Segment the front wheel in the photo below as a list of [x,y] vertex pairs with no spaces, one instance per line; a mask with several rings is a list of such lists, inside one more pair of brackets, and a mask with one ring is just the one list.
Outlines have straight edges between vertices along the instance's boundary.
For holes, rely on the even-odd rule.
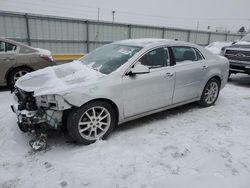
[[69,114],[67,120],[67,127],[69,134],[70,135],[72,139],[81,144],[87,145],[95,142],[96,140],[103,139],[107,138],[107,137],[113,129],[116,123],[116,119],[115,112],[111,105],[109,103],[102,101],[94,101],[86,104],[79,108],[72,110]]
[[203,91],[201,98],[199,102],[199,105],[203,107],[208,107],[213,105],[216,101],[218,97],[220,89],[220,83],[217,79],[213,78],[209,80],[206,85]]

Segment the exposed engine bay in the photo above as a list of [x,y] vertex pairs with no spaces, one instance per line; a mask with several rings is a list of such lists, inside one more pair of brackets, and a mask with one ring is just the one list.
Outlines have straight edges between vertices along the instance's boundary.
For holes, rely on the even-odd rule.
[[[32,92],[26,92],[20,89],[16,88],[14,91],[14,97],[16,104],[11,106],[13,112],[17,114],[18,121],[18,125],[22,132],[28,132],[36,134],[36,139],[31,141],[30,145],[36,150],[44,149],[44,145],[46,145],[46,133],[48,129],[59,129],[62,125],[62,119],[63,113],[62,109],[66,106],[58,105],[58,99],[60,102],[59,96],[42,96],[34,97]],[[38,147],[38,141],[41,142],[41,140],[44,144],[40,147]],[[64,100],[67,108],[69,105]],[[36,146],[35,148],[32,146]]]

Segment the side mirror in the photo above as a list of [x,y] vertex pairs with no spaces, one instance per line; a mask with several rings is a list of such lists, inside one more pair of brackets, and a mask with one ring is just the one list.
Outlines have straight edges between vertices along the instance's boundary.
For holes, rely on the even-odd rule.
[[131,69],[129,73],[130,75],[139,74],[145,74],[150,72],[150,69],[146,66],[143,65],[139,63],[137,64]]

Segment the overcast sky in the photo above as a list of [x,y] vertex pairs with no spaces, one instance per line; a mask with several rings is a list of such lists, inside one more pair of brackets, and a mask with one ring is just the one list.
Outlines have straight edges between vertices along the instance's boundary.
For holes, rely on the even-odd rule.
[[164,26],[181,28],[196,29],[199,20],[199,30],[206,30],[209,25],[212,31],[218,28],[221,29],[228,29],[235,32],[242,26],[246,26],[247,30],[250,28],[250,0],[173,0],[153,0],[149,1],[143,0],[0,0],[0,10],[5,10],[22,12],[53,15],[71,17],[77,17],[87,19],[97,19],[98,6],[100,9],[100,20],[112,21],[112,10],[115,10],[115,21],[122,22]]

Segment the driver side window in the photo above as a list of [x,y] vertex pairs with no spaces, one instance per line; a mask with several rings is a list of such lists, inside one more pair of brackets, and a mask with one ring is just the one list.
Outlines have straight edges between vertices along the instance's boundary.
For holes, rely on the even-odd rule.
[[142,65],[146,66],[151,69],[156,68],[164,67],[165,66],[169,65],[169,57],[167,48],[159,48],[154,50],[153,50],[144,55],[139,61]]

